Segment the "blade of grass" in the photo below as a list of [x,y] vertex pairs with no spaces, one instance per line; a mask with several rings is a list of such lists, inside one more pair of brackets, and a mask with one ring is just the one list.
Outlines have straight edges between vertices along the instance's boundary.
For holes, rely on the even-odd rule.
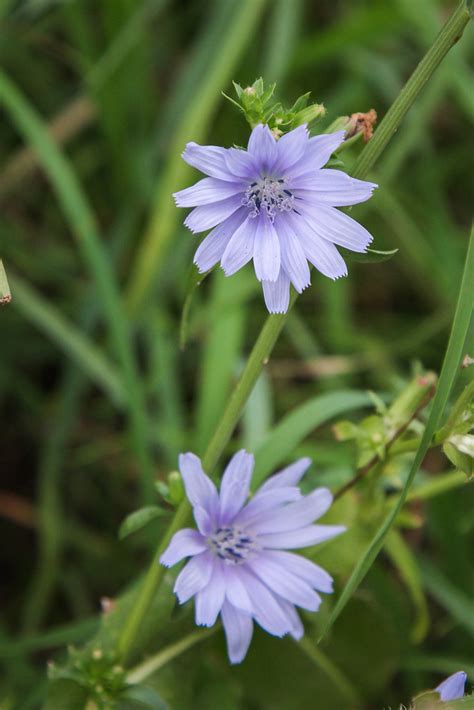
[[124,406],[125,394],[123,383],[116,369],[115,365],[110,362],[99,348],[93,344],[87,336],[77,327],[68,320],[50,303],[39,293],[18,276],[11,274],[10,279],[14,292],[13,304],[24,316],[49,337],[67,354],[71,357],[88,377],[100,387],[113,403],[121,408]]
[[474,637],[474,602],[466,594],[455,587],[444,574],[426,559],[420,561],[421,574],[424,586],[430,594],[450,615],[454,619],[461,625],[464,630]]
[[397,502],[375,535],[365,553],[359,560],[321,633],[319,640],[324,638],[366,575],[384,544],[386,536],[403,506],[414,478],[427,452],[434,434],[439,425],[460,366],[464,344],[472,313],[474,302],[474,293],[471,286],[474,281],[474,229],[472,229],[453,323],[437,388],[427,423],[407,479]]
[[144,501],[153,495],[153,467],[148,447],[147,424],[140,380],[137,371],[127,322],[124,314],[118,289],[108,257],[101,240],[94,217],[71,165],[52,139],[40,117],[4,72],[0,72],[0,102],[4,105],[18,129],[35,149],[50,180],[64,214],[77,241],[80,252],[94,280],[98,300],[101,304],[122,371],[127,399],[131,438],[139,464]]

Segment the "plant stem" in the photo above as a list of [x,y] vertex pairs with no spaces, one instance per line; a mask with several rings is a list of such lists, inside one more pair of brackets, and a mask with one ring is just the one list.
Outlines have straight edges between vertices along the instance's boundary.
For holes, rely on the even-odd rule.
[[[289,313],[280,315],[270,315],[267,319],[246,363],[245,367],[238,381],[220,422],[204,454],[202,461],[204,470],[211,475],[223,450],[231,436],[254,385],[267,361]],[[159,563],[159,559],[175,532],[189,523],[192,508],[186,498],[181,503],[155,552],[138,597],[137,603],[134,607],[119,638],[117,650],[119,658],[124,662],[131,648],[137,632],[166,571]],[[296,295],[292,296],[290,308],[296,299]]]
[[375,133],[373,139],[369,142],[357,161],[352,172],[353,177],[361,179],[367,175],[376,160],[395,133],[404,117],[409,110],[420,93],[450,49],[460,38],[470,18],[470,12],[466,0],[462,0],[457,8],[440,31],[433,44],[418,65],[387,112]]
[[[361,178],[368,173],[397,129],[409,108],[447,52],[461,34],[469,19],[469,13],[463,1],[441,31],[430,49],[402,90],[380,125],[374,136],[364,149],[352,173],[354,177]],[[261,371],[269,356],[289,313],[281,315],[272,315],[268,317],[232,395],[223,417],[212,438],[203,457],[203,467],[206,472],[211,474],[237,423],[243,408]],[[177,510],[173,519],[154,555],[138,597],[137,603],[120,634],[117,649],[120,660],[124,662],[129,653],[154,595],[158,590],[166,570],[157,561],[176,531],[187,524],[191,510],[188,501],[183,501]],[[293,292],[290,304],[290,309],[299,295]],[[426,428],[425,437],[432,434]]]
[[220,624],[215,624],[214,627],[205,630],[201,629],[193,632],[176,642],[166,647],[130,671],[127,676],[127,681],[132,684],[136,684],[140,683],[172,660],[196,644],[199,643],[213,635],[220,628]]

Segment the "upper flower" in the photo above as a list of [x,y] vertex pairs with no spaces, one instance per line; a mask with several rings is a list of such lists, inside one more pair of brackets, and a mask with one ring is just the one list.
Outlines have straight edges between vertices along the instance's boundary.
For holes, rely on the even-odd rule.
[[371,235],[353,219],[335,208],[360,203],[369,199],[376,184],[351,178],[343,171],[323,168],[334,151],[344,141],[344,131],[310,137],[306,126],[300,126],[276,140],[267,125],[260,124],[253,129],[246,150],[188,143],[182,157],[185,161],[208,176],[193,186],[173,194],[179,207],[195,207],[185,220],[185,225],[194,233],[214,228],[198,247],[194,260],[201,272],[205,272],[219,262],[227,276],[236,272],[253,258],[256,276],[262,283],[265,301],[269,312],[287,312],[290,281],[299,293],[310,284],[310,272],[307,260],[325,275],[333,279],[347,275],[346,265],[335,244],[356,252],[364,252],[372,240]]
[[319,488],[303,498],[297,485],[311,463],[309,459],[300,459],[269,479],[247,503],[254,461],[253,456],[242,449],[230,461],[224,473],[219,494],[214,484],[203,471],[199,458],[191,453],[181,454],[179,462],[187,497],[192,505],[198,530],[184,529],[175,534],[159,562],[166,566],[172,566],[186,557],[192,557],[177,577],[174,590],[182,604],[195,595],[195,618],[198,625],[213,626],[220,612],[226,635],[229,658],[232,663],[239,663],[245,657],[251,640],[254,620],[269,633],[280,637],[288,633],[298,639],[305,633],[294,605],[316,612],[321,602],[318,592],[332,593],[332,578],[320,567],[305,558],[282,550],[311,546],[340,534],[345,528],[339,525],[317,525],[311,524],[328,510],[333,500],[329,489]]
[[435,691],[439,693],[440,699],[444,702],[461,698],[464,696],[464,692],[467,676],[464,671],[460,671],[451,675],[435,688]]

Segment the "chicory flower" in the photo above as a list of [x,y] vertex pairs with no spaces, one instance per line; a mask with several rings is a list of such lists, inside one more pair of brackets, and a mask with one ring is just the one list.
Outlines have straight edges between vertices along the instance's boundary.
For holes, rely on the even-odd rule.
[[331,593],[333,581],[327,572],[309,560],[288,550],[311,546],[336,536],[345,530],[344,526],[312,524],[326,513],[332,502],[331,492],[326,488],[319,488],[304,497],[297,486],[312,461],[302,458],[268,479],[248,502],[254,457],[242,449],[230,461],[224,473],[219,494],[214,484],[204,472],[198,457],[191,453],[181,454],[179,463],[187,496],[193,507],[194,516],[198,529],[183,529],[176,533],[159,561],[168,568],[187,557],[191,558],[177,577],[174,590],[181,604],[195,597],[195,620],[198,625],[213,626],[220,613],[226,636],[229,659],[233,663],[240,663],[245,656],[251,641],[254,621],[269,633],[279,637],[289,634],[299,640],[305,631],[295,607],[317,612],[322,600],[318,592]]
[[178,207],[195,207],[183,222],[194,234],[212,229],[197,249],[194,261],[202,273],[219,263],[227,276],[234,274],[252,259],[257,279],[261,282],[267,308],[273,314],[288,310],[290,282],[300,294],[310,283],[309,262],[325,276],[334,279],[347,275],[347,267],[336,246],[356,252],[365,252],[372,239],[368,231],[337,207],[354,205],[368,200],[377,184],[352,178],[342,171],[323,167],[344,139],[344,131],[310,137],[305,124],[276,139],[267,125],[260,124],[253,129],[246,150],[188,143],[182,156],[185,161],[208,176],[192,186],[173,194]]

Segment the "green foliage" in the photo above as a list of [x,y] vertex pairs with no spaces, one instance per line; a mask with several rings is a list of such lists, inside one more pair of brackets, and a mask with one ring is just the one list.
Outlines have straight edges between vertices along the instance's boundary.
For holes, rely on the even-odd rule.
[[[235,382],[267,316],[251,268],[229,279],[189,270],[198,240],[181,227],[183,213],[175,207],[170,193],[192,183],[196,175],[180,158],[187,140],[226,146],[246,144],[250,125],[266,119],[277,134],[317,118],[317,132],[346,128],[350,114],[375,108],[380,122],[454,6],[446,0],[429,0],[336,4],[293,0],[237,0],[173,3],[168,0],[76,0],[72,2],[0,3],[2,22],[0,100],[5,116],[1,126],[0,243],[13,301],[1,309],[0,405],[2,409],[0,519],[7,584],[2,592],[0,708],[8,710],[122,708],[202,709],[396,707],[463,667],[472,676],[472,483],[472,367],[458,368],[472,341],[458,344],[448,371],[457,373],[448,416],[437,423],[426,456],[418,448],[432,406],[425,402],[414,422],[391,442],[417,408],[413,395],[413,366],[440,372],[462,274],[470,216],[470,156],[472,27],[433,74],[368,177],[381,185],[370,202],[349,212],[374,234],[376,247],[361,255],[343,253],[351,261],[349,278],[333,283],[313,271],[312,286],[298,299],[231,441],[212,455],[220,470],[234,450],[244,445],[256,454],[256,483],[299,456],[313,457],[305,489],[327,484],[339,496],[324,522],[345,523],[349,529],[340,539],[305,551],[335,577],[335,594],[325,595],[319,614],[303,614],[310,649],[257,632],[247,660],[239,668],[227,665],[222,630],[180,646],[194,631],[191,606],[177,607],[172,591],[174,575],[168,572],[140,627],[125,671],[114,653],[122,629],[137,607],[139,579],[151,558],[151,537],[164,535],[170,506],[179,510],[184,491],[175,471],[178,451],[202,452],[222,418]],[[329,163],[350,172],[366,169],[362,135],[357,133]],[[136,685],[131,674],[157,655],[161,665]],[[413,469],[419,468],[402,510],[395,509],[399,495]],[[221,97],[236,78],[238,112]],[[342,611],[322,645],[315,645],[326,625]],[[10,292],[0,264],[0,300]],[[375,455],[378,462],[354,484],[353,480]],[[126,541],[119,541],[116,530],[125,518]],[[472,305],[464,291],[464,326]],[[448,705],[469,709],[472,697]],[[49,688],[44,666],[53,661]]]
[[322,104],[309,104],[310,92],[305,93],[297,99],[291,108],[285,109],[280,102],[274,103],[274,95],[276,87],[276,82],[265,86],[263,79],[259,78],[250,86],[243,88],[238,83],[233,82],[238,101],[232,99],[224,94],[224,96],[242,111],[252,129],[260,123],[267,124],[277,137],[303,124],[310,126],[324,117],[326,110]]
[[127,516],[120,526],[118,535],[121,540],[144,527],[151,521],[164,514],[163,509],[157,506],[146,506],[135,511]]

